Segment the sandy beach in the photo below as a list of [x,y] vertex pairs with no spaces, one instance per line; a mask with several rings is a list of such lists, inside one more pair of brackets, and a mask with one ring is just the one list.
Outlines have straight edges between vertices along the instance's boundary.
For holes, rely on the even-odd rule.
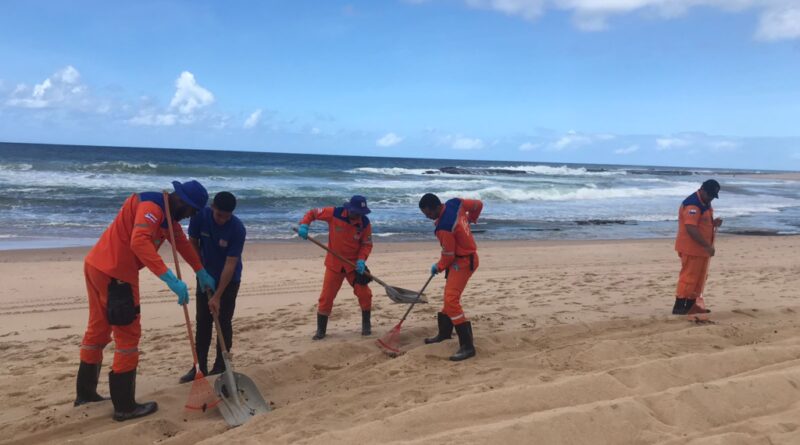
[[[462,443],[628,444],[800,444],[800,333],[798,293],[800,286],[799,237],[720,236],[705,295],[716,324],[697,325],[670,314],[679,265],[671,240],[541,242],[479,242],[481,263],[461,301],[474,325],[477,358],[457,364],[446,359],[457,347],[457,339],[425,347],[422,338],[433,333],[444,277],[436,277],[429,288],[430,304],[417,306],[403,327],[403,356],[392,359],[379,352],[373,342],[396,324],[406,307],[393,304],[375,284],[373,337],[361,338],[357,300],[346,287],[339,293],[325,341],[312,342],[315,308],[323,271],[323,251],[307,242],[250,243],[245,250],[245,270],[234,321],[234,362],[238,370],[253,378],[275,410],[238,428],[229,429],[217,411],[188,415],[182,408],[190,387],[176,381],[192,364],[180,307],[161,281],[145,271],[141,274],[143,326],[137,400],[158,400],[161,409],[154,415],[121,424],[111,420],[111,401],[72,408],[79,347],[88,312],[81,265],[86,248],[0,252],[0,348],[5,363],[0,369],[0,442],[26,444],[196,444],[316,443],[323,444],[395,443]],[[392,285],[419,289],[439,249],[433,240],[423,243],[377,243],[369,264],[374,273]],[[107,376],[114,345],[107,347],[99,391],[107,395]]]

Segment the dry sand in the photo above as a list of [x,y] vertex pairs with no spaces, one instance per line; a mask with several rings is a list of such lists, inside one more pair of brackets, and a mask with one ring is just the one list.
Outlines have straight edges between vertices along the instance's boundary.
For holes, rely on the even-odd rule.
[[[392,304],[375,285],[374,335],[366,340],[359,335],[360,317],[355,297],[346,288],[340,292],[325,341],[312,342],[315,307],[323,270],[321,250],[307,242],[250,244],[245,251],[245,274],[235,320],[234,364],[257,382],[275,410],[241,427],[229,430],[217,411],[189,416],[181,409],[190,388],[175,382],[191,366],[191,355],[176,300],[152,274],[142,272],[143,332],[137,399],[159,401],[159,413],[129,423],[112,422],[110,401],[72,408],[79,345],[87,315],[82,270],[83,249],[0,252],[0,352],[3,358],[0,368],[0,443],[146,444],[373,443],[701,444],[800,444],[800,325],[798,301],[800,237],[720,237],[711,269],[706,300],[717,325],[697,325],[670,314],[679,264],[670,240],[579,242],[480,242],[481,264],[462,301],[474,325],[478,357],[458,364],[446,360],[457,348],[457,340],[425,347],[422,338],[433,333],[444,280],[437,276],[430,289],[431,304],[418,306],[404,325],[403,346],[407,353],[392,360],[375,348],[374,340],[395,325],[406,307]],[[438,256],[434,240],[427,243],[378,243],[369,264],[374,273],[393,285],[416,289],[424,282],[429,264]],[[114,348],[108,345],[99,391],[107,395],[107,372]]]

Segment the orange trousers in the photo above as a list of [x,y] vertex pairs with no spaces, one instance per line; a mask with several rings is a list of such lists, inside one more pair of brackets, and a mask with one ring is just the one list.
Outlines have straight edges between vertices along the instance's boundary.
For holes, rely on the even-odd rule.
[[707,274],[710,261],[710,257],[695,256],[679,253],[682,265],[676,291],[676,297],[681,298],[696,299],[702,295],[706,281]]
[[[84,268],[85,279],[87,288],[89,308],[89,318],[88,323],[81,346],[80,355],[81,361],[91,364],[101,364],[103,359],[103,349],[111,340],[112,332],[115,343],[115,352],[112,367],[113,373],[123,373],[133,370],[137,367],[139,356],[138,346],[141,335],[140,315],[139,314],[131,324],[124,326],[110,325],[107,317],[108,291],[109,285],[114,279],[90,265],[85,263]],[[140,301],[138,282],[130,283],[134,300],[134,305],[138,306]]]
[[478,266],[478,259],[477,254],[474,254],[472,268],[470,266],[470,257],[457,257],[448,269],[444,293],[444,303],[442,312],[449,317],[454,325],[459,325],[467,321],[460,302],[462,294],[470,278]]
[[366,311],[371,310],[372,297],[372,293],[368,285],[355,284],[356,271],[345,272],[344,268],[338,272],[326,267],[322,290],[319,298],[318,307],[318,313],[326,316],[330,315],[333,307],[333,303],[340,289],[345,278],[353,288],[353,293],[358,299],[362,311]]

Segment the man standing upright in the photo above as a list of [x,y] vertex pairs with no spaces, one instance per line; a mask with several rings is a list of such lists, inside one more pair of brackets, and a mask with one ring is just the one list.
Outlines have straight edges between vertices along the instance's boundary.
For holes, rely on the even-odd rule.
[[716,228],[722,225],[722,218],[714,218],[711,202],[718,197],[720,185],[716,180],[710,179],[702,183],[701,188],[685,199],[679,210],[679,220],[675,248],[681,260],[681,269],[676,291],[676,298],[672,313],[678,315],[710,312],[701,304],[696,306],[697,299],[702,297],[711,257],[715,255],[714,241]]
[[[230,352],[232,345],[232,319],[241,279],[242,267],[241,257],[246,236],[246,230],[240,219],[233,214],[236,204],[235,195],[224,191],[215,195],[212,205],[203,209],[190,220],[189,229],[190,242],[197,251],[205,268],[216,281],[218,285],[210,299],[207,292],[198,287],[196,298],[196,346],[200,370],[205,375],[219,374],[226,370],[219,343],[216,347],[216,358],[210,373],[207,370],[209,348],[211,344],[213,320],[212,313],[217,314],[226,347]],[[180,378],[180,383],[194,381],[196,370],[193,365],[189,372]]]
[[484,205],[480,200],[454,198],[443,204],[436,195],[429,193],[423,196],[419,202],[419,208],[428,219],[435,220],[435,233],[440,242],[442,249],[439,261],[431,266],[430,274],[436,274],[445,270],[446,283],[444,293],[444,303],[442,311],[437,314],[438,324],[438,334],[434,337],[425,339],[425,344],[436,343],[451,338],[454,326],[459,338],[460,348],[449,360],[460,361],[475,356],[471,323],[466,317],[460,303],[461,297],[467,283],[479,264],[476,244],[468,224],[476,223]]
[[334,300],[345,278],[352,287],[362,311],[362,336],[371,335],[371,313],[372,293],[368,285],[371,279],[363,272],[367,272],[366,262],[372,250],[372,228],[366,215],[371,212],[364,197],[356,194],[341,207],[328,207],[312,209],[306,213],[300,222],[298,233],[301,238],[307,239],[309,226],[315,220],[327,221],[329,228],[328,248],[355,264],[355,268],[340,260],[329,252],[324,262],[326,267],[322,290],[319,298],[317,320],[317,330],[313,340],[319,340],[325,337],[328,319],[333,307]]
[[[151,414],[157,410],[156,402],[140,404],[135,401],[136,372],[139,356],[138,346],[141,334],[140,316],[139,269],[146,267],[163,281],[178,297],[178,304],[187,304],[189,300],[188,288],[164,263],[157,251],[169,234],[163,193],[157,192],[132,194],[125,202],[114,220],[85,258],[84,271],[88,294],[89,312],[88,325],[81,345],[75,405],[104,400],[96,391],[105,346],[110,342],[113,333],[115,348],[112,370],[108,376],[115,421],[123,421]],[[168,196],[172,219],[176,222],[193,215],[205,206],[208,196],[204,187],[195,180],[183,183],[173,181],[174,191]],[[177,249],[196,273],[200,287],[215,290],[215,281],[202,266],[199,257],[186,238],[180,224],[172,224]]]

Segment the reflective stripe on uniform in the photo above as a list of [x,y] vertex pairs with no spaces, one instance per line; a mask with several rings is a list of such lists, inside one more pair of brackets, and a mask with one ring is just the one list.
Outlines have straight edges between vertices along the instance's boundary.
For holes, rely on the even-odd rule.
[[465,314],[463,313],[460,314],[454,317],[451,317],[451,321],[454,322],[455,322],[458,320],[465,318]]
[[129,355],[138,353],[138,347],[135,347],[131,348],[116,348],[114,352],[125,355]]
[[105,346],[106,345],[94,345],[82,344],[80,348],[84,350],[103,350]]

